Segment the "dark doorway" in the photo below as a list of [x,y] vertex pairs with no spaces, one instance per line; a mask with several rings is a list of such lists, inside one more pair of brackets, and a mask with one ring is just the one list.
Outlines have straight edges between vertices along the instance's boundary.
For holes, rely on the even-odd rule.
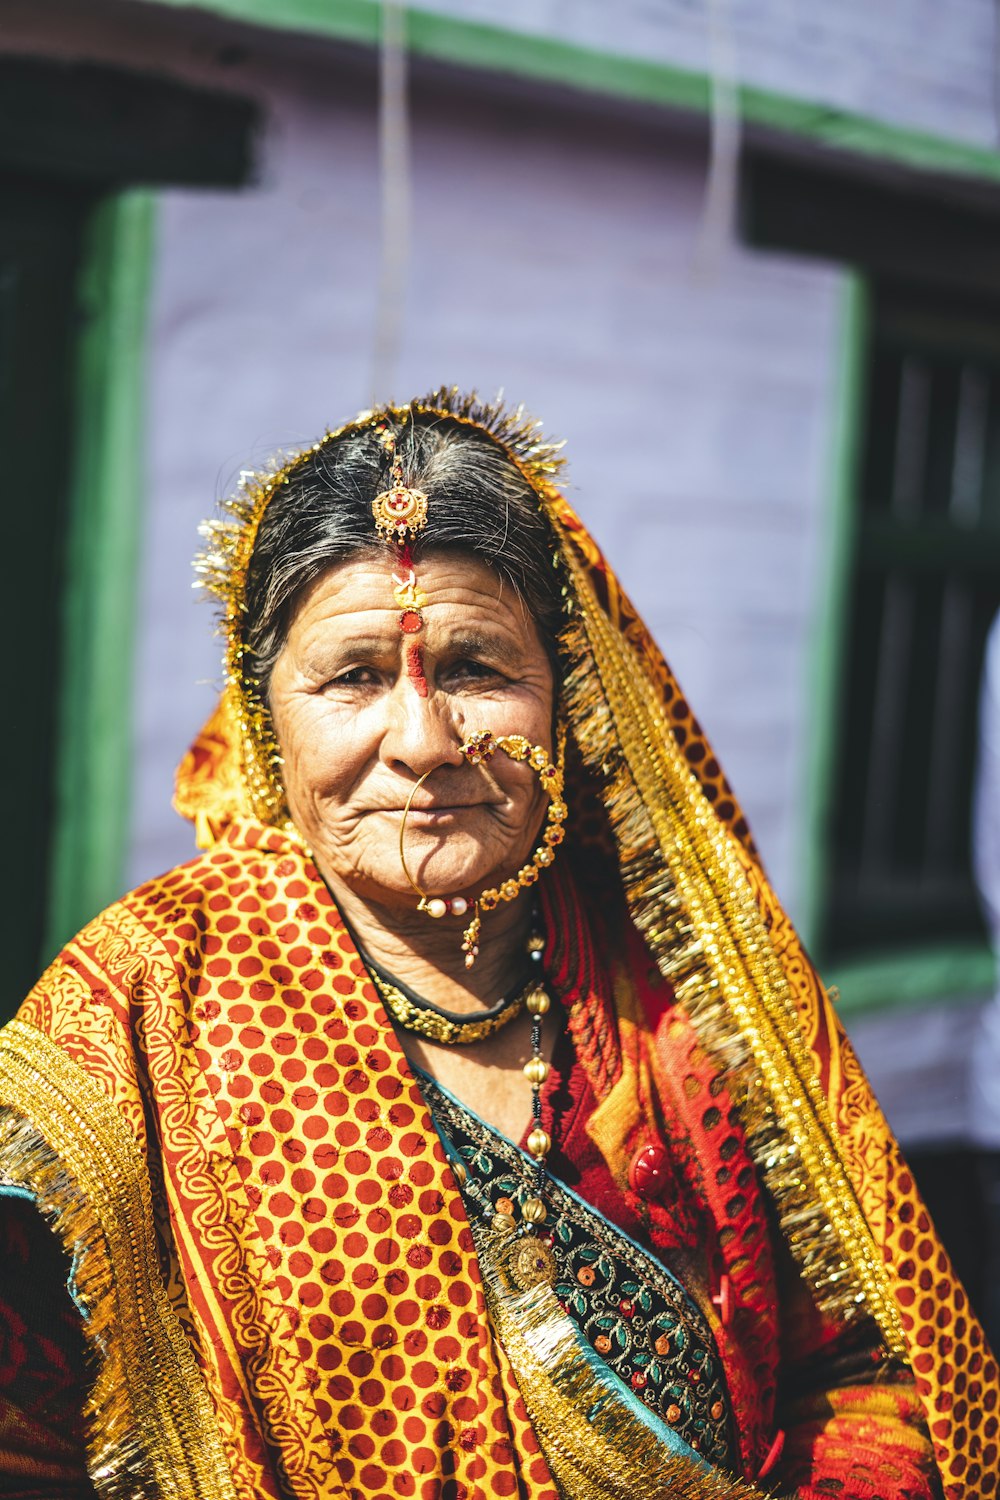
[[[258,111],[253,103],[136,71],[31,58],[0,59],[0,438],[3,466],[0,532],[5,580],[5,726],[3,774],[9,879],[4,909],[4,984],[0,993],[0,1021],[11,1015],[39,973],[49,915],[59,789],[75,753],[73,724],[59,719],[66,683],[68,536],[86,534],[86,516],[75,514],[75,497],[89,492],[75,471],[86,445],[80,430],[81,341],[96,308],[82,294],[98,213],[120,189],[172,184],[238,188],[250,177]],[[86,584],[93,591],[117,587],[99,568]],[[74,632],[87,633],[86,612],[72,624]]]

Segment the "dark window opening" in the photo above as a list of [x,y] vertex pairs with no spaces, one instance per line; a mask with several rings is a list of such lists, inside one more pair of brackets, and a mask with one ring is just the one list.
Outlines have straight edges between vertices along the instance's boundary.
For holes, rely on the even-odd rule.
[[973,313],[959,303],[876,287],[873,298],[868,369],[868,398],[848,607],[848,636],[838,714],[838,765],[829,825],[831,868],[821,949],[826,961],[860,957],[866,952],[984,938],[971,864],[971,810],[979,685],[986,634],[1000,603],[1000,311]]

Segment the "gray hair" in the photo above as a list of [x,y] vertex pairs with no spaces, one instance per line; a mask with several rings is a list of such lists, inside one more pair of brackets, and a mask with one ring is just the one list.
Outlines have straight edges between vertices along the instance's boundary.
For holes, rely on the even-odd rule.
[[[386,418],[386,425],[395,433],[405,484],[429,494],[431,519],[413,547],[415,561],[422,552],[446,549],[478,557],[511,586],[536,625],[555,666],[557,662],[557,635],[564,620],[552,533],[532,486],[496,441],[486,433],[445,416],[416,413],[402,421]],[[276,490],[260,523],[246,583],[248,667],[266,701],[270,676],[302,593],[328,568],[349,558],[382,553],[385,548],[375,529],[371,506],[374,496],[391,485],[390,458],[372,426],[349,432],[333,443],[322,445]]]

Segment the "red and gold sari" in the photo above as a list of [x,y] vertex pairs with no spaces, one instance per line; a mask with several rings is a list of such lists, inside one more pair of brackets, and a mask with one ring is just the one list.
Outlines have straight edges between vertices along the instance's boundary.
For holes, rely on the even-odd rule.
[[[549,519],[572,610],[562,704],[572,737],[566,781],[574,808],[558,874],[542,879],[546,975],[561,1005],[566,1037],[544,1103],[556,1116],[553,1161],[587,1221],[669,1269],[697,1306],[732,1416],[727,1465],[704,1464],[651,1440],[640,1405],[652,1354],[600,1397],[562,1363],[559,1299],[513,1294],[476,1235],[455,1171],[454,1140],[443,1141],[362,962],[300,838],[261,807],[250,720],[235,681],[180,771],[178,805],[195,820],[202,854],[114,905],[70,943],[0,1038],[0,1202],[17,1237],[38,1209],[66,1252],[71,1294],[42,1326],[42,1295],[8,1311],[8,1347],[0,1351],[0,1494],[212,1497],[532,1497],[796,1495],[964,1500],[998,1491],[998,1370],[823,990],[766,880],[734,799],[676,684],[600,554],[552,483],[550,461],[529,430],[440,392],[426,407],[488,430],[532,481]],[[656,1193],[644,1191],[635,1164],[660,1162]],[[621,1320],[636,1319],[640,1283],[617,1303]],[[52,1401],[37,1399],[39,1370],[56,1371]],[[85,1378],[72,1339],[81,1333],[90,1360]],[[83,1430],[67,1416],[84,1388]],[[282,473],[260,482],[259,507]],[[594,1340],[615,1344],[613,1318]]]

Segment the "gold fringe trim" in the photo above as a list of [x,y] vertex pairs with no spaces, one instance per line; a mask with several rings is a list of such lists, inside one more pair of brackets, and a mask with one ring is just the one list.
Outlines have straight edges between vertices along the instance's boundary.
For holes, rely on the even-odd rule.
[[710,1052],[742,1089],[751,1151],[769,1189],[794,1256],[820,1306],[849,1323],[869,1314],[875,1319],[891,1352],[906,1359],[906,1342],[884,1263],[847,1174],[827,1100],[820,1086],[784,974],[727,830],[714,813],[676,744],[657,694],[598,601],[586,568],[550,505],[549,510],[579,608],[563,639],[570,665],[565,684],[566,707],[581,756],[596,778],[618,844],[623,881],[635,921]]
[[609,1372],[604,1377],[585,1356],[552,1289],[543,1283],[519,1290],[505,1264],[518,1245],[496,1235],[476,1248],[492,1324],[507,1354],[536,1435],[563,1500],[635,1500],[636,1496],[668,1497],[672,1500],[761,1500],[762,1492],[691,1454],[675,1451],[621,1397],[619,1379]]
[[215,1414],[192,1350],[167,1298],[160,1274],[149,1180],[144,1158],[121,1115],[100,1087],[55,1044],[29,1024],[15,1019],[0,1034],[0,1173],[6,1182],[28,1189],[73,1260],[76,1295],[88,1311],[83,1327],[98,1373],[85,1408],[90,1476],[99,1496],[120,1500],[238,1500]]

